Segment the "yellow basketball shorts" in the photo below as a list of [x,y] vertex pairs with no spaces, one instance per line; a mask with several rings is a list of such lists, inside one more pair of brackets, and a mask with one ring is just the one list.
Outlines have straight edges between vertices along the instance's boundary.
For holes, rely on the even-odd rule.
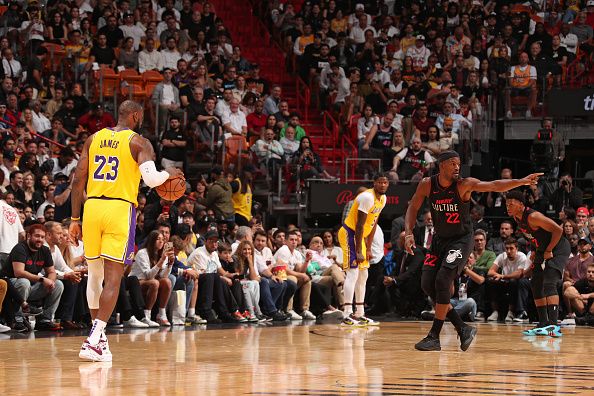
[[134,256],[136,221],[136,207],[131,203],[123,200],[92,198],[87,200],[84,206],[84,216],[82,225],[83,241],[85,248],[85,258],[90,261],[101,257],[105,259],[128,265],[132,264]]
[[366,246],[364,237],[362,241],[362,253],[366,260],[358,264],[356,259],[357,257],[355,245],[355,231],[343,225],[338,232],[338,240],[343,252],[343,268],[344,270],[360,268],[361,270],[369,268],[369,263],[366,258]]

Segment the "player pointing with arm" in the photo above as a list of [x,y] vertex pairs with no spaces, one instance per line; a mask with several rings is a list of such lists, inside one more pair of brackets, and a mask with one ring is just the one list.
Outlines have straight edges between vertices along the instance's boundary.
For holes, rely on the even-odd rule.
[[[386,198],[385,194],[389,185],[389,178],[383,174],[375,175],[373,188],[360,193],[355,199],[338,233],[338,239],[343,252],[343,269],[347,272],[343,290],[345,299],[343,326],[376,326],[380,324],[364,316],[364,303],[366,284],[368,274],[369,262],[371,258],[371,247],[380,214],[386,203]],[[355,297],[356,311],[353,317],[352,310],[353,297]]]
[[156,187],[170,178],[181,175],[181,170],[174,169],[158,172],[153,161],[155,156],[151,143],[132,130],[142,126],[143,116],[143,107],[138,103],[128,100],[120,104],[118,123],[115,128],[105,128],[90,136],[86,141],[74,175],[72,195],[72,216],[69,232],[73,238],[78,238],[81,233],[80,213],[85,190],[88,198],[84,204],[86,213],[82,226],[85,257],[88,263],[88,274],[87,297],[93,323],[91,331],[81,348],[79,358],[96,361],[111,361],[112,358],[104,331],[107,321],[114,309],[117,299],[125,265],[131,264],[134,256],[134,239],[138,190],[141,177],[149,187]]
[[450,304],[450,298],[453,292],[453,282],[463,269],[473,248],[473,238],[472,221],[470,217],[470,200],[472,192],[503,192],[524,185],[536,184],[541,174],[532,174],[523,179],[499,180],[484,182],[474,178],[460,178],[460,159],[458,153],[451,151],[446,151],[439,155],[439,173],[429,178],[424,178],[418,185],[407,210],[405,218],[405,249],[409,254],[413,254],[414,243],[413,230],[416,223],[417,214],[425,199],[429,200],[435,233],[430,249],[425,258],[421,281],[422,289],[435,303],[435,317],[429,335],[414,346],[419,350],[441,350],[439,335],[446,317],[453,323],[460,337],[462,351],[467,350],[476,334],[476,329],[465,324]]
[[526,336],[548,335],[555,337],[563,336],[557,323],[558,315],[559,296],[557,290],[557,284],[562,278],[564,267],[568,260],[572,249],[567,239],[562,237],[563,231],[561,227],[552,220],[541,213],[525,206],[524,194],[519,191],[510,191],[506,197],[506,205],[508,214],[514,218],[518,225],[518,229],[530,243],[534,253],[532,257],[532,267],[531,286],[536,307],[538,312],[539,322],[535,328],[523,331]]

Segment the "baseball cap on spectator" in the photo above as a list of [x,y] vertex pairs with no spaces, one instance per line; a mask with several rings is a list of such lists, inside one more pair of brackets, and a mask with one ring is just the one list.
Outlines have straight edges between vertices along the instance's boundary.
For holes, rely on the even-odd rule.
[[420,34],[416,36],[416,40],[423,40],[423,41],[425,40],[425,36],[424,35],[420,35]]
[[133,17],[133,13],[127,12],[126,13],[125,12],[123,16],[124,18],[129,17]]
[[54,181],[63,181],[68,180],[68,176],[67,176],[63,173],[62,172],[58,172],[54,177]]
[[584,207],[580,207],[576,210],[576,214],[579,214],[589,216],[589,212],[588,208]]
[[215,166],[211,169],[210,173],[212,174],[219,175],[223,173],[224,173],[224,171],[222,167],[218,166]]
[[219,238],[219,235],[217,231],[213,230],[210,230],[206,232],[205,236],[204,236],[206,240],[213,238]]
[[355,10],[358,11],[364,11],[365,8],[363,4],[362,3],[358,3],[357,5],[356,3]]
[[473,0],[472,3],[473,6],[483,6],[483,3],[481,1],[477,0]]
[[3,158],[11,161],[15,161],[15,154],[13,150],[4,150],[3,154]]
[[582,243],[587,244],[591,244],[591,242],[588,238],[584,237],[583,237],[578,240],[578,244]]

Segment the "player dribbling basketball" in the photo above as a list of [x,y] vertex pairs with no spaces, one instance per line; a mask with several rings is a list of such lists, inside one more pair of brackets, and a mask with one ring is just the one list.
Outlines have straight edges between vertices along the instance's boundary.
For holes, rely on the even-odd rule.
[[86,141],[74,175],[72,195],[72,219],[69,231],[72,237],[77,238],[81,235],[80,215],[85,189],[88,197],[84,205],[85,213],[82,229],[82,234],[88,266],[87,298],[93,321],[91,332],[81,347],[79,357],[86,360],[99,361],[111,361],[112,357],[104,330],[117,301],[121,279],[124,272],[124,266],[132,263],[134,252],[135,216],[138,192],[141,177],[149,187],[156,187],[168,179],[183,175],[179,169],[172,168],[165,171],[158,172],[153,161],[155,156],[152,146],[149,141],[132,130],[142,126],[143,116],[143,107],[138,103],[128,100],[120,104],[118,123],[115,128],[105,128],[90,136]]

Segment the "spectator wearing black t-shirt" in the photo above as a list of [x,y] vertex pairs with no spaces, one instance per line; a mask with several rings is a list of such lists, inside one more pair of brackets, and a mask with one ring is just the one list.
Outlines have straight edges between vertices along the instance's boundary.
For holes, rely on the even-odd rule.
[[[27,240],[19,243],[13,248],[8,257],[8,264],[3,268],[4,276],[8,277],[11,283],[25,301],[36,301],[43,300],[43,312],[38,318],[35,328],[37,330],[59,330],[61,325],[51,322],[58,307],[63,290],[63,284],[58,280],[49,248],[44,246],[46,233],[45,229],[42,225],[36,224],[31,226],[27,234]],[[18,322],[22,322],[23,313],[21,309],[16,314]],[[45,276],[38,275],[43,269]]]
[[116,62],[116,58],[115,53],[113,49],[107,45],[107,36],[104,34],[99,34],[97,40],[97,44],[91,49],[90,54],[89,60],[86,65],[87,72],[92,67],[93,63],[97,63],[100,65],[107,65],[108,67],[115,68]]
[[182,129],[181,128],[181,120],[176,116],[170,116],[169,129],[164,133],[161,141],[162,147],[162,156],[161,163],[164,169],[172,167],[183,169],[187,143]]
[[105,26],[98,30],[98,35],[105,35],[107,40],[107,46],[113,49],[113,48],[120,47],[124,37],[123,31],[118,27],[118,22],[116,17],[112,15],[113,16],[108,17],[107,22]]
[[35,56],[33,56],[29,62],[27,70],[27,78],[25,82],[26,84],[39,90],[43,88],[42,74],[43,68],[43,62],[47,55],[47,49],[43,47],[39,47],[36,51]]

